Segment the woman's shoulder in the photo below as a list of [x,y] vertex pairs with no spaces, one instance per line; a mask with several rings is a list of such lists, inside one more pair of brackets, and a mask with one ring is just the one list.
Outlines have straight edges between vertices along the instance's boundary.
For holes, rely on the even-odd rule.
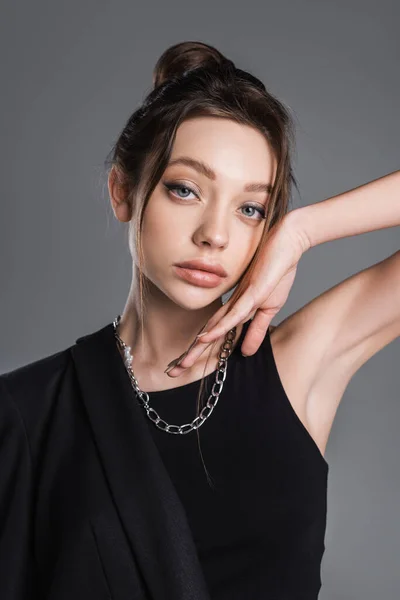
[[28,363],[15,368],[7,372],[0,374],[0,382],[1,386],[6,388],[12,396],[16,398],[27,391],[34,391],[38,388],[42,389],[43,384],[49,384],[62,373],[68,364],[70,348],[66,348]]
[[51,410],[60,388],[64,376],[70,363],[70,348],[66,348],[23,365],[4,373],[0,374],[0,412],[4,420],[17,419],[23,423],[29,437],[34,438],[38,427],[44,426],[47,414]]

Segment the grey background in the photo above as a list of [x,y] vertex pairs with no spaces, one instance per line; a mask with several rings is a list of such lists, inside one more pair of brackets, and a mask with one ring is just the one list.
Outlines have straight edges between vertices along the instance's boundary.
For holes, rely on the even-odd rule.
[[[398,169],[400,129],[399,46],[398,36],[399,4],[391,0],[342,2],[304,1],[188,2],[22,1],[2,2],[1,35],[1,137],[2,199],[0,206],[1,307],[0,373],[73,345],[76,338],[103,326],[122,310],[129,290],[131,273],[125,226],[115,221],[108,200],[103,161],[127,118],[150,90],[152,67],[166,47],[179,41],[197,39],[213,44],[243,68],[253,72],[294,111],[297,125],[297,149],[295,168],[302,195],[295,193],[292,209],[342,192]],[[326,549],[322,565],[322,600],[396,600],[400,592],[400,505],[399,376],[400,341],[396,340],[368,361],[351,380],[338,411],[325,455],[330,465]],[[399,228],[392,228],[319,245],[302,258],[291,294],[275,323],[344,278],[394,253],[399,247]]]

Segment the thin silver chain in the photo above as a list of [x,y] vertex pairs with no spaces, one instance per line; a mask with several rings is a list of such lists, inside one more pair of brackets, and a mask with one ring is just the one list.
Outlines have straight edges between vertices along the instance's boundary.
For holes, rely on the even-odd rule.
[[[148,393],[141,390],[135,377],[131,366],[133,358],[131,354],[131,347],[126,345],[120,337],[118,333],[118,327],[122,315],[118,315],[113,322],[115,336],[123,351],[124,355],[124,363],[133,387],[140,399],[148,417],[158,428],[169,433],[176,434],[186,434],[193,430],[198,429],[211,414],[218,401],[227,373],[227,360],[232,351],[232,345],[235,338],[236,330],[236,326],[228,331],[226,335],[218,356],[219,360],[214,383],[209,397],[206,404],[203,408],[200,413],[192,422],[181,425],[169,425],[167,422],[160,418],[157,412],[149,406],[149,397]],[[221,389],[216,390],[217,385]],[[222,379],[219,378],[220,374],[222,374]]]

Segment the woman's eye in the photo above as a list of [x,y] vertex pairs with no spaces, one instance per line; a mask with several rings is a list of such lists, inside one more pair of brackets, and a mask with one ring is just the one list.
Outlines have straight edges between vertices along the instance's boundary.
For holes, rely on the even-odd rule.
[[[266,214],[264,210],[258,206],[250,204],[248,204],[244,206],[243,205],[242,209],[250,209],[259,213],[260,219],[264,219],[266,218]],[[252,215],[246,215],[244,216],[249,216],[251,219],[254,214],[253,212]]]
[[[172,194],[181,199],[188,199],[188,193],[194,194],[194,196],[199,197],[194,190],[188,186],[181,184],[176,184],[164,183],[165,188],[170,192],[177,191],[182,192],[183,190],[183,195],[177,194],[175,192]],[[248,209],[258,212],[259,218],[254,218],[255,214],[253,211],[252,214],[244,214],[248,217],[253,220],[261,220],[266,218],[265,210],[257,205],[247,204],[240,208],[241,210]]]
[[177,190],[184,191],[184,195],[182,196],[177,194],[177,197],[181,199],[187,199],[188,197],[186,194],[187,192],[192,193],[196,196],[197,196],[193,190],[189,187],[184,185],[174,184],[164,184],[168,191],[172,192],[172,190]]

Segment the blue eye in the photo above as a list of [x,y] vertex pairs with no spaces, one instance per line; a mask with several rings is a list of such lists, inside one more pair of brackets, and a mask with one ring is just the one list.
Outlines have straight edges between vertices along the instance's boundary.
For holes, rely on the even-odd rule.
[[[265,219],[266,218],[266,214],[264,210],[262,209],[257,205],[249,204],[247,204],[242,207],[243,208],[250,208],[257,211],[260,215],[261,219]],[[250,215],[246,215],[244,216],[248,216]]]
[[[184,191],[194,194],[197,198],[198,195],[193,189],[186,185],[169,183],[164,183],[165,188],[170,192],[174,190],[186,190]],[[250,208],[258,212],[260,219],[255,220],[261,220],[266,218],[266,214],[264,209],[259,206],[258,204],[247,203],[240,208],[242,209],[246,209]],[[182,200],[188,199],[188,195],[182,196],[174,194],[173,195]],[[254,212],[253,215],[244,215],[253,220]]]
[[[193,190],[189,187],[184,185],[172,184],[164,184],[166,188],[170,191],[175,190],[186,190],[190,192],[191,192],[197,196]],[[183,199],[187,199],[187,196],[178,196],[178,198]]]

